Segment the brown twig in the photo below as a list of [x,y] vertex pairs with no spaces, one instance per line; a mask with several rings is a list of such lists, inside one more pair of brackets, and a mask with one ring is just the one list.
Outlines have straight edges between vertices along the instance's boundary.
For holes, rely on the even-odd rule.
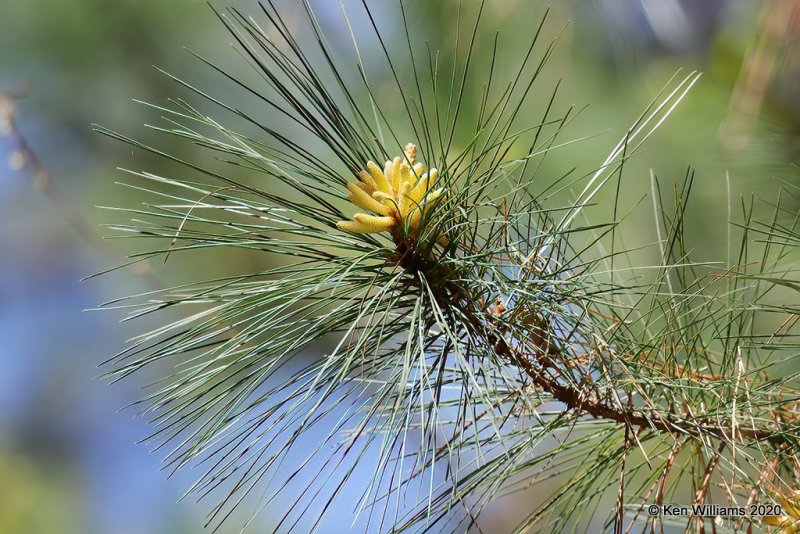
[[[717,448],[714,454],[709,460],[704,470],[700,485],[695,493],[694,504],[702,504],[705,500],[706,495],[710,486],[711,478],[718,464],[720,458],[727,444],[725,441],[722,441]],[[705,532],[704,521],[704,517],[696,516],[698,534],[701,534]]]
[[[553,379],[527,355],[519,354],[506,345],[503,352],[507,352],[527,375],[542,389],[550,394],[557,400],[576,410],[598,419],[607,419],[645,429],[674,434],[687,434],[694,437],[709,435],[726,441],[731,439],[730,424],[709,423],[705,421],[691,422],[683,420],[674,415],[655,412],[648,413],[640,409],[622,409],[590,396],[574,387]],[[767,440],[774,435],[774,431],[757,428],[738,428],[737,432],[740,437],[756,440]]]
[[616,508],[615,526],[614,530],[615,534],[623,534],[623,516],[624,498],[625,474],[627,462],[627,458],[630,446],[631,439],[631,427],[626,425],[625,429],[624,446],[621,465]]
[[[767,480],[767,479],[775,476],[776,470],[780,462],[780,457],[775,457],[767,463],[767,465],[761,470],[755,486],[751,492],[746,503],[746,509],[749,509],[756,502],[760,488]],[[747,533],[750,534],[752,532],[753,522],[751,518],[748,525]],[[736,526],[736,530],[740,529],[746,518],[741,518]]]
[[[657,491],[655,504],[659,506],[663,504],[666,488],[667,479],[677,456],[683,445],[683,442],[679,440],[675,440],[669,456],[658,480],[658,491]],[[658,516],[653,516],[651,524],[651,533],[655,533],[655,527]]]

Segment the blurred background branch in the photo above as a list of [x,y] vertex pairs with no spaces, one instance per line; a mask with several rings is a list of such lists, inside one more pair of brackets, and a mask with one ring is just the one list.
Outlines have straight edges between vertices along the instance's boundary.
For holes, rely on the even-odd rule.
[[749,141],[751,131],[760,112],[767,92],[780,69],[781,63],[787,63],[786,59],[800,44],[798,37],[798,16],[800,16],[800,0],[768,0],[761,8],[757,33],[754,42],[748,49],[730,99],[730,111],[720,127],[719,139],[724,149],[730,152],[737,152],[743,149]]
[[31,88],[29,84],[20,89],[12,91],[0,91],[0,133],[9,139],[12,149],[8,159],[8,166],[15,171],[27,171],[32,178],[35,186],[50,202],[72,228],[91,245],[107,252],[105,245],[93,225],[82,215],[80,210],[67,199],[56,185],[47,169],[33,148],[18,127],[16,117],[16,103],[30,93]]

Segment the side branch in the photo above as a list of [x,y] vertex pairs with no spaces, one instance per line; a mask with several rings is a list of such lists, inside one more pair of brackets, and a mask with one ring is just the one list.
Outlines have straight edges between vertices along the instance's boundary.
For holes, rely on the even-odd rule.
[[[455,306],[470,325],[499,355],[510,359],[529,377],[536,386],[577,413],[617,422],[630,428],[637,428],[673,435],[680,434],[693,438],[713,437],[729,443],[742,438],[752,441],[783,441],[778,428],[749,428],[737,425],[734,436],[730,420],[690,419],[682,418],[675,414],[639,409],[632,406],[616,406],[597,398],[590,389],[577,387],[555,377],[547,370],[556,361],[567,359],[553,344],[544,342],[542,334],[534,331],[527,333],[532,337],[531,344],[537,347],[548,346],[535,354],[522,351],[505,340],[497,324],[500,314],[475,309],[476,300],[466,297],[470,293],[457,282],[459,278],[448,268],[434,262],[430,258],[420,259],[402,243],[398,243],[397,264],[412,274],[420,273],[427,278],[436,298],[442,307]],[[544,332],[550,329],[545,325],[536,325]]]
[[[513,360],[537,386],[571,409],[591,416],[596,419],[609,419],[628,426],[672,434],[678,433],[695,437],[710,436],[727,441],[733,440],[730,430],[730,423],[711,424],[706,421],[694,422],[676,417],[672,414],[664,414],[657,412],[648,413],[642,410],[633,408],[620,408],[594,398],[572,386],[562,383],[547,374],[545,370],[525,355],[521,354],[502,342],[497,350],[502,354],[510,356]],[[737,435],[751,440],[767,440],[775,436],[775,432],[767,429],[737,427]]]

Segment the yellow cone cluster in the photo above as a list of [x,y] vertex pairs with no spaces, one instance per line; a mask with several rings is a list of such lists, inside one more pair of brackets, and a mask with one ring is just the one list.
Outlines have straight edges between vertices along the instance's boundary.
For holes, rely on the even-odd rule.
[[348,184],[349,193],[348,198],[352,203],[373,214],[356,213],[351,221],[340,221],[336,226],[342,230],[359,233],[376,233],[386,231],[391,231],[407,223],[410,234],[418,232],[421,215],[429,204],[441,196],[442,189],[433,189],[439,173],[435,168],[427,172],[424,165],[416,162],[416,146],[408,143],[405,147],[405,157],[396,157],[392,160],[386,161],[383,169],[370,160],[367,164],[367,171],[361,171],[358,175],[360,182]]
[[800,489],[786,494],[780,494],[775,496],[776,503],[780,505],[783,512],[782,516],[765,516],[762,520],[764,524],[777,527],[779,528],[775,531],[784,534],[795,534],[800,532]]

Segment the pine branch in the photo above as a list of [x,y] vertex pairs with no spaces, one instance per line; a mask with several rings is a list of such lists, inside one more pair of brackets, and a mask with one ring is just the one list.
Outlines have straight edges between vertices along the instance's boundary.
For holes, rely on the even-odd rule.
[[[185,157],[98,125],[99,132],[170,161],[169,175],[131,169],[128,186],[149,198],[141,207],[112,208],[133,220],[112,226],[118,236],[156,243],[133,258],[177,257],[198,250],[236,251],[275,266],[116,300],[101,307],[127,310],[130,319],[175,312],[179,317],[132,340],[130,346],[106,362],[108,379],[124,379],[155,366],[165,373],[135,405],[154,425],[149,442],[168,451],[164,468],[202,467],[202,473],[186,494],[215,499],[207,522],[217,529],[263,489],[245,523],[287,491],[297,495],[270,528],[285,531],[318,531],[336,502],[351,498],[355,519],[375,531],[480,529],[485,506],[553,478],[560,481],[527,510],[518,530],[579,528],[597,514],[604,495],[617,503],[607,520],[618,532],[662,520],[641,517],[648,499],[667,503],[688,480],[695,490],[685,499],[708,502],[723,493],[728,502],[792,501],[800,428],[799,372],[790,372],[800,320],[791,255],[799,244],[800,216],[785,197],[799,193],[789,186],[772,206],[742,200],[739,220],[733,220],[727,263],[694,262],[684,221],[695,175],[690,171],[668,191],[652,172],[650,192],[655,236],[652,265],[633,260],[639,249],[625,249],[623,228],[639,205],[623,206],[618,195],[626,165],[699,80],[697,72],[671,79],[595,169],[566,169],[560,177],[542,176],[549,155],[588,138],[562,140],[581,111],[558,104],[559,83],[543,90],[541,75],[559,38],[548,39],[544,16],[527,45],[519,47],[518,68],[503,76],[498,65],[502,39],[491,33],[491,55],[479,61],[486,4],[460,7],[451,33],[422,34],[409,6],[399,2],[394,15],[402,42],[393,44],[369,4],[340,6],[354,54],[343,59],[308,3],[299,0],[289,24],[272,2],[261,3],[259,20],[234,9],[217,13],[256,80],[194,54],[226,82],[252,99],[249,109],[168,74],[199,103],[181,97],[165,105],[147,104],[165,119],[152,132],[202,149]],[[616,186],[610,221],[587,208]],[[486,73],[485,85],[472,86],[477,73]]]

